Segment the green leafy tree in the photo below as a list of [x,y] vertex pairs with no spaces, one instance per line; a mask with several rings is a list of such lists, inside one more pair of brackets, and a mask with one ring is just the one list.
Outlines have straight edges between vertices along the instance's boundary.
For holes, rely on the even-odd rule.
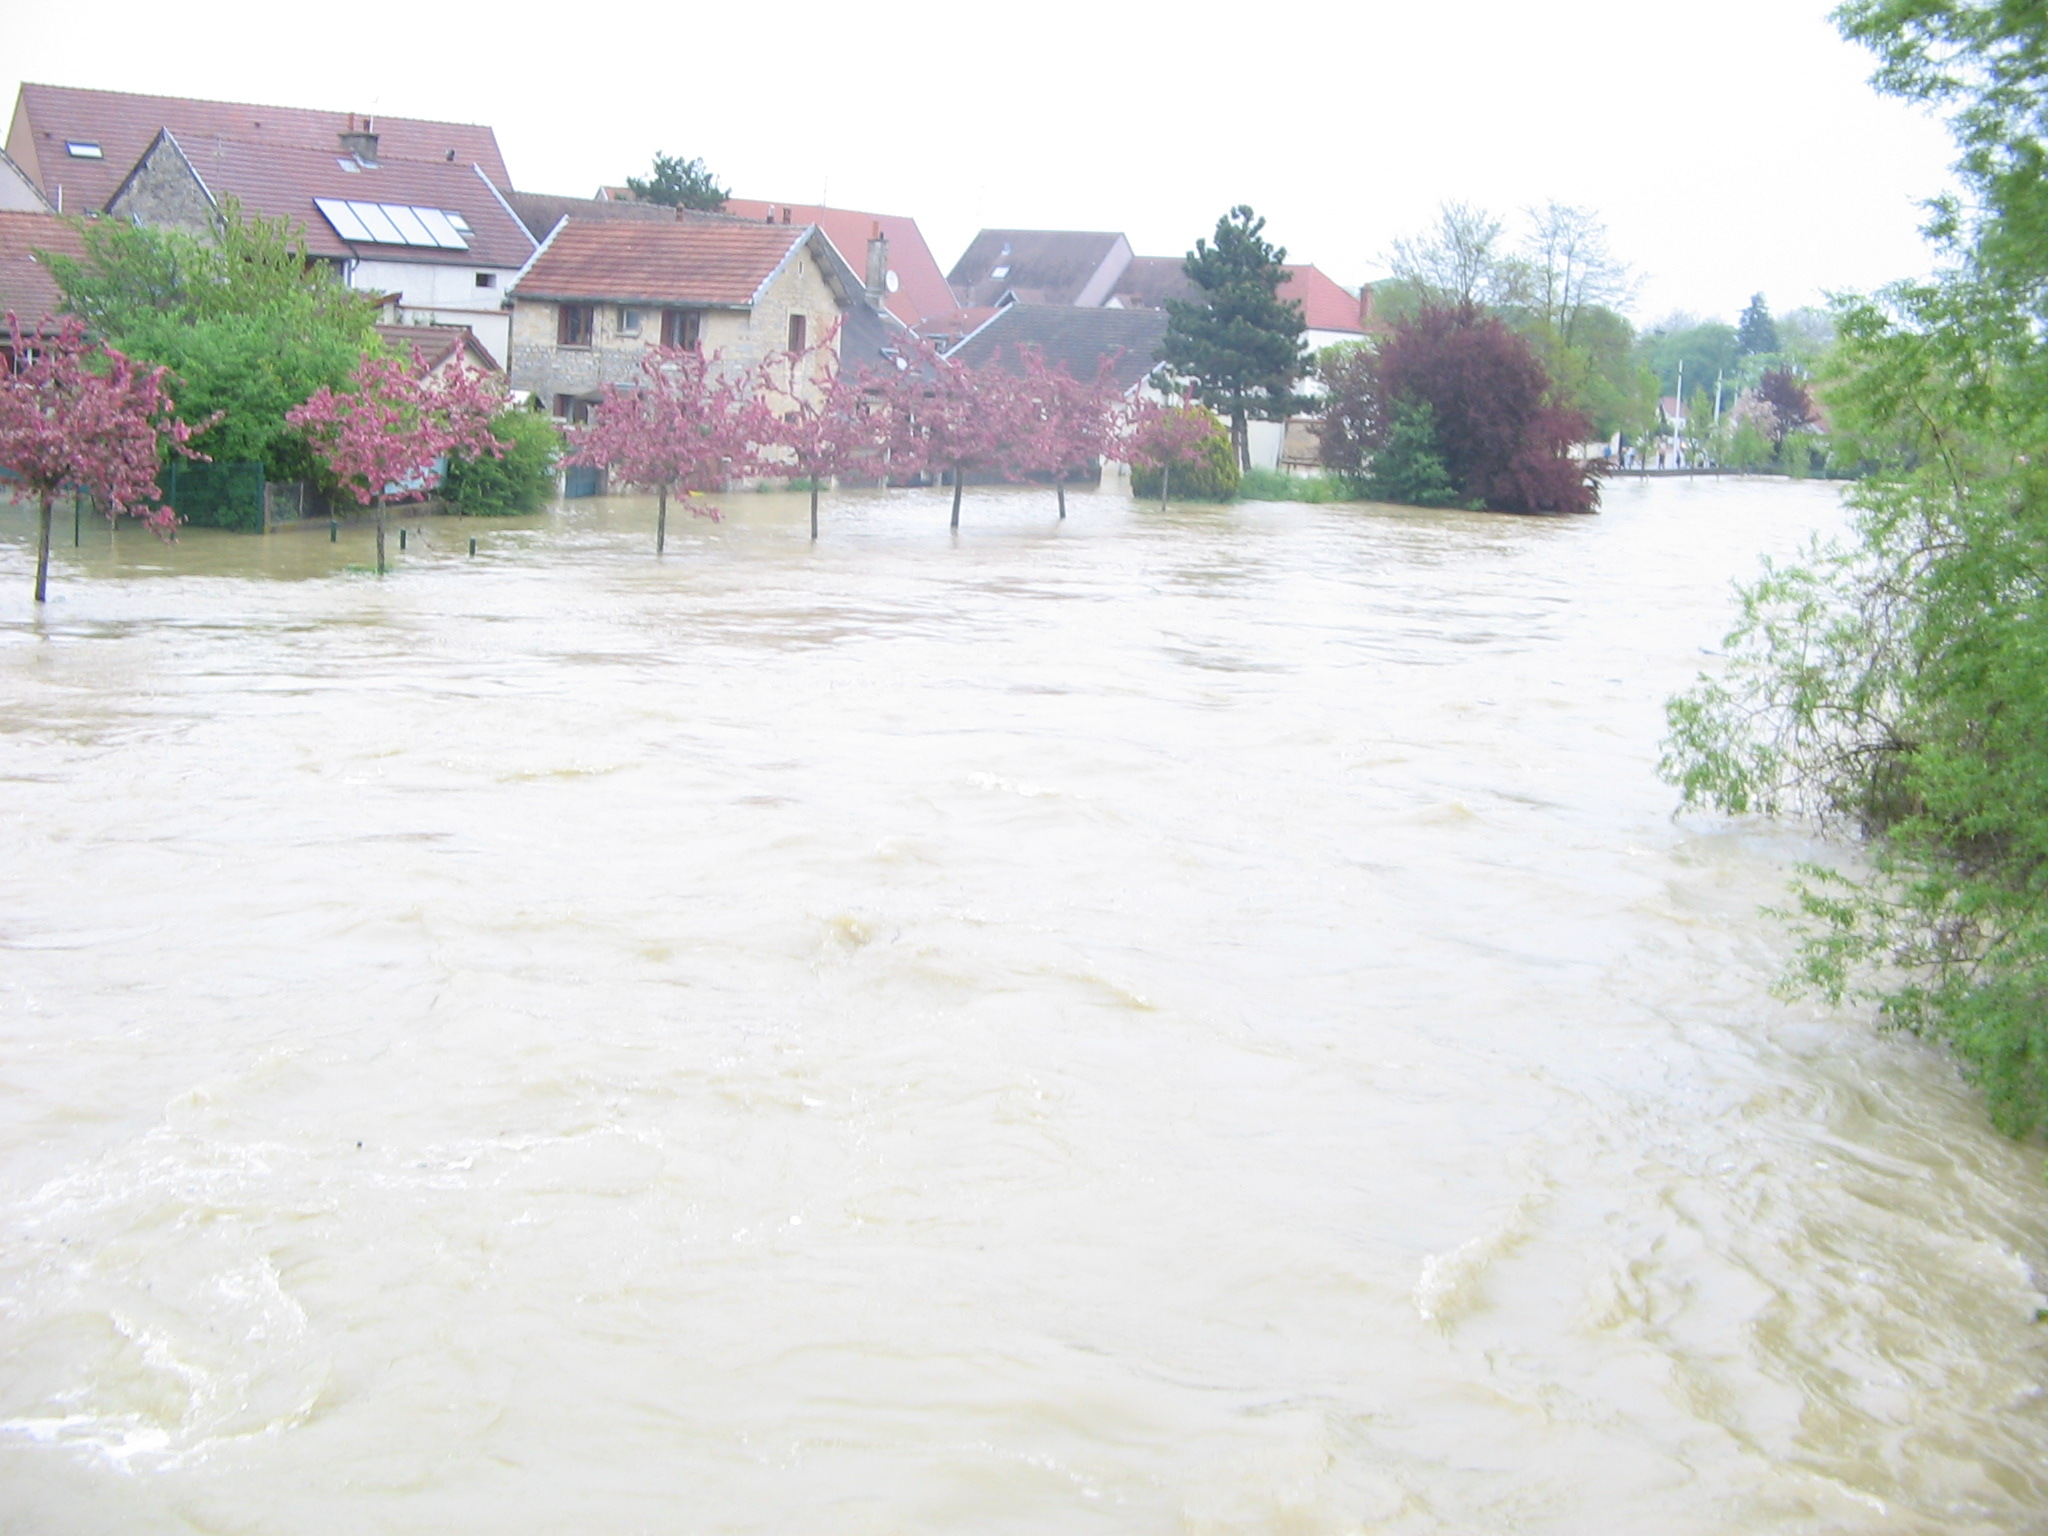
[[196,441],[215,462],[261,461],[269,479],[306,479],[316,467],[303,438],[285,423],[285,414],[321,388],[342,383],[365,352],[378,350],[373,310],[323,265],[308,261],[302,231],[284,220],[244,219],[229,202],[210,244],[179,232],[107,220],[81,221],[84,257],[45,256],[70,310],[127,355],[168,369],[180,379],[179,416],[196,425],[219,413]]
[[1406,505],[1433,507],[1454,506],[1462,500],[1438,445],[1435,412],[1427,401],[1404,396],[1389,403],[1388,420],[1381,445],[1373,455],[1362,486],[1370,499]]
[[1743,355],[1775,354],[1779,349],[1778,330],[1762,294],[1753,294],[1739,318],[1736,329],[1739,349]]
[[626,183],[637,199],[666,206],[713,212],[723,211],[731,190],[722,187],[700,158],[684,159],[657,152],[654,157],[651,175],[645,179],[629,177]]
[[1967,199],[1937,204],[1931,231],[1948,259],[1938,276],[1842,303],[1825,396],[1838,429],[1876,470],[1853,491],[1854,532],[1746,588],[1726,668],[1671,703],[1666,770],[1690,801],[1739,812],[1803,814],[1861,835],[1868,853],[1852,870],[1808,869],[1795,892],[1803,939],[1796,975],[1828,997],[1872,1002],[1882,1022],[1946,1040],[1983,1090],[1993,1122],[2014,1134],[2048,1129],[2048,653],[2041,614],[2048,610],[2048,263],[2048,150],[2041,137],[2048,88],[2048,14],[2021,0],[1853,0],[1837,14],[1847,34],[1878,51],[1880,84],[1912,99],[1952,108]]
[[1170,323],[1160,351],[1165,368],[1183,383],[1181,393],[1210,405],[1227,419],[1240,470],[1249,467],[1248,420],[1284,420],[1301,406],[1296,387],[1309,361],[1302,340],[1305,328],[1299,301],[1278,298],[1286,252],[1263,239],[1265,221],[1241,204],[1217,221],[1213,244],[1198,239],[1183,268],[1203,294],[1201,301],[1166,300]]
[[440,489],[442,497],[460,514],[475,516],[511,516],[537,512],[547,504],[553,492],[555,467],[563,448],[561,434],[551,418],[535,411],[513,409],[501,412],[491,421],[490,433],[504,445],[503,455],[451,453]]

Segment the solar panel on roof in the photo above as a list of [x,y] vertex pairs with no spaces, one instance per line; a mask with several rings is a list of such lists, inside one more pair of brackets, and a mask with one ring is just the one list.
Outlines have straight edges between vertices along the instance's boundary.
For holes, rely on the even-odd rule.
[[354,200],[350,200],[349,206],[363,226],[370,231],[370,238],[377,243],[400,245],[407,243],[402,234],[386,215],[381,205]]
[[420,246],[434,246],[438,244],[412,209],[401,205],[378,204],[379,209],[398,231],[404,244]]
[[413,212],[417,216],[437,245],[445,249],[464,250],[468,248],[467,242],[455,227],[454,219],[442,210],[426,208],[413,208]]
[[315,206],[344,240],[355,242],[366,242],[373,238],[355,214],[347,201],[333,199],[315,198]]

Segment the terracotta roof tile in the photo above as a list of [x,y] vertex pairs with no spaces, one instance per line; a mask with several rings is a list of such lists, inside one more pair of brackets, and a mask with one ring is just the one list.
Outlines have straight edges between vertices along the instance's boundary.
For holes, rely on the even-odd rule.
[[[177,143],[214,198],[236,197],[245,213],[288,218],[305,226],[310,254],[515,269],[529,260],[536,244],[473,167],[441,161],[408,161],[385,157],[376,165],[347,170],[339,155],[210,137],[195,143]],[[316,197],[435,208],[462,214],[472,230],[468,251],[344,241],[313,204]]]
[[868,242],[876,223],[888,242],[889,268],[898,275],[898,289],[886,295],[885,304],[892,314],[909,326],[955,308],[957,302],[914,219],[906,216],[869,213],[820,205],[806,205],[733,198],[728,200],[724,212],[761,223],[772,213],[779,223],[785,209],[792,224],[818,224],[854,274],[866,280]]
[[1278,289],[1279,298],[1301,300],[1305,324],[1311,330],[1348,332],[1363,335],[1366,329],[1361,316],[1361,298],[1343,288],[1313,265],[1287,265],[1288,278]]
[[578,221],[572,218],[554,237],[516,286],[515,295],[526,298],[614,301],[733,307],[749,307],[761,285],[812,231],[811,226],[756,225],[744,222],[658,222]]
[[32,327],[60,310],[61,295],[46,265],[31,254],[36,249],[83,257],[83,244],[77,231],[68,221],[51,214],[0,210],[0,316],[12,311],[24,327]]
[[408,359],[416,349],[430,374],[458,353],[470,368],[485,374],[502,374],[502,369],[466,326],[435,326],[381,323],[374,326],[375,331],[400,358]]
[[[195,154],[201,141],[215,135],[331,154],[339,153],[339,135],[365,118],[351,112],[242,104],[23,83],[7,149],[54,200],[57,184],[65,186],[65,209],[75,212],[101,209],[161,129],[168,128]],[[372,119],[381,155],[400,159],[475,164],[500,188],[512,185],[491,127],[378,115]],[[67,141],[98,143],[103,153],[99,159],[72,158],[65,149]]]
[[555,194],[509,191],[505,199],[536,241],[543,240],[564,216],[583,222],[596,221],[674,223],[683,222],[732,222],[728,215],[676,209],[662,205],[628,200],[590,199]]

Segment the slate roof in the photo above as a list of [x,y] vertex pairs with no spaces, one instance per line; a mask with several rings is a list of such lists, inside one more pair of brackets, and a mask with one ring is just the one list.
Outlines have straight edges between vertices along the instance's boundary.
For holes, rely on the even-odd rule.
[[[366,119],[351,112],[232,103],[26,83],[20,89],[6,148],[54,200],[56,184],[63,184],[67,211],[101,210],[160,130],[168,127],[195,156],[202,140],[216,136],[337,155],[341,133]],[[491,127],[377,115],[368,120],[380,139],[380,157],[477,166],[500,188],[512,185]],[[69,157],[66,141],[98,142],[103,156],[96,160]]]
[[865,281],[868,241],[877,223],[888,243],[889,268],[898,275],[898,290],[885,296],[885,306],[904,324],[914,325],[928,317],[955,309],[956,299],[914,219],[907,216],[876,214],[830,207],[733,198],[727,200],[725,213],[761,222],[772,216],[781,223],[785,212],[793,224],[812,223],[822,228],[848,266]]
[[517,297],[738,308],[751,307],[764,283],[815,233],[813,226],[774,226],[721,219],[711,222],[577,220],[572,217],[553,237],[514,287]]
[[[210,136],[196,143],[172,139],[215,202],[234,196],[246,214],[287,218],[305,227],[309,255],[517,269],[531,257],[536,244],[476,167],[440,161],[408,161],[384,156],[377,165],[343,169],[356,163],[337,155]],[[472,230],[468,251],[345,241],[313,204],[316,197],[428,207],[461,213]]]
[[82,239],[71,224],[54,214],[0,210],[0,317],[11,311],[25,329],[38,326],[43,319],[58,314],[62,297],[46,265],[30,253],[39,249],[74,256],[84,256]]
[[1029,301],[1071,305],[1120,248],[1128,250],[1121,233],[1062,231],[983,229],[946,276],[960,306],[991,305],[1013,290]]
[[1115,295],[1126,308],[1163,309],[1165,300],[1170,298],[1191,301],[1199,301],[1202,292],[1185,273],[1183,257],[1134,257],[1115,285]]
[[1103,358],[1116,354],[1113,374],[1120,388],[1129,391],[1151,371],[1166,331],[1167,317],[1163,311],[1020,304],[1007,306],[947,354],[977,367],[993,359],[1007,371],[1021,371],[1020,349],[1035,346],[1048,364],[1063,368],[1077,379],[1093,379]]
[[711,221],[726,222],[729,216],[628,200],[593,199],[554,194],[508,191],[504,198],[536,242],[543,240],[564,216],[583,222],[594,220],[667,223]]

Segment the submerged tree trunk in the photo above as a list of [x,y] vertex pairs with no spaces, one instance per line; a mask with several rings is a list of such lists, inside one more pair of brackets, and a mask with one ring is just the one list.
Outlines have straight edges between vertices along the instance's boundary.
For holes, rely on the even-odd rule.
[[658,489],[657,554],[664,553],[667,512],[668,489],[666,485],[661,485]]
[[1233,408],[1231,415],[1231,440],[1237,455],[1241,472],[1248,472],[1250,468],[1247,418],[1244,408],[1240,405]]
[[385,495],[380,491],[376,498],[377,521],[376,536],[377,571],[381,577],[386,571],[386,508]]
[[1161,487],[1160,510],[1165,511],[1167,507],[1170,483],[1171,461],[1164,461],[1161,467],[1162,478]]
[[52,511],[52,494],[46,490],[40,497],[39,543],[34,594],[34,601],[39,604],[46,602],[47,576],[51,537]]
[[812,476],[810,484],[810,538],[814,542],[819,538],[819,489],[816,476]]
[[963,487],[962,467],[956,464],[953,468],[953,495],[951,507],[951,527],[954,531],[958,530]]
[[1064,478],[1057,476],[1055,481],[1058,503],[1058,514],[1061,521],[1066,518],[1066,507],[1064,491]]

